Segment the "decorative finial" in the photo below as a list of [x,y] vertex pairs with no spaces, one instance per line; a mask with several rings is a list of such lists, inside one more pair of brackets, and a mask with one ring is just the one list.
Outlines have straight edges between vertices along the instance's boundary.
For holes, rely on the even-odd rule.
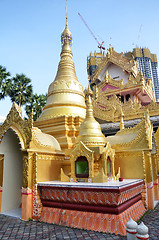
[[92,100],[90,95],[88,95],[86,103],[86,118],[93,118],[93,109]]
[[72,35],[68,27],[68,21],[67,6],[67,0],[66,1],[66,6],[65,4],[66,14],[66,25],[64,30],[61,35],[61,41],[62,47],[67,40],[68,40],[70,45],[72,45]]
[[147,108],[146,111],[144,113],[144,118],[147,119],[149,118],[149,110]]
[[68,15],[67,12],[67,0],[66,1],[66,7],[65,5],[66,13],[66,26],[67,24]]
[[92,93],[91,87],[89,82],[88,87],[88,95],[90,95],[91,97]]
[[109,80],[109,77],[108,70],[107,70],[105,76],[105,80],[107,84]]
[[124,129],[124,118],[123,120],[124,115],[121,107],[121,111],[120,122],[120,130]]

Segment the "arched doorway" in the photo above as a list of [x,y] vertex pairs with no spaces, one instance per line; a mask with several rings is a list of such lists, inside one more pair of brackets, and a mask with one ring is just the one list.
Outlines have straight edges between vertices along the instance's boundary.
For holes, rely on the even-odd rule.
[[85,156],[81,156],[79,157],[78,157],[75,163],[75,169],[76,177],[79,178],[88,178],[89,176],[89,168],[87,158]]
[[8,215],[13,215],[18,214],[19,217],[21,211],[17,211],[19,207],[20,209],[22,197],[21,199],[22,178],[22,154],[20,148],[21,148],[19,140],[17,134],[11,129],[9,129],[4,136],[0,145],[0,153],[4,154],[3,175],[3,187],[2,198],[1,213],[4,213]]

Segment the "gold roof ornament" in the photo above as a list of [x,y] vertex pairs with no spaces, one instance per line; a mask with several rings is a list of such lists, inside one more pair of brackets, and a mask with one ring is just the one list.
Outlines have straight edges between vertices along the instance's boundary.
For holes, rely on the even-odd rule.
[[93,109],[92,102],[90,94],[87,98],[86,105],[86,117],[82,124],[81,124],[79,132],[79,136],[77,138],[76,143],[80,142],[81,140],[87,147],[91,148],[92,147],[98,147],[103,146],[103,148],[106,144],[106,139],[101,130],[100,124],[96,121],[93,115]]
[[65,38],[68,38],[70,44],[72,47],[72,34],[69,29],[68,27],[68,23],[67,8],[67,0],[66,1],[66,7],[65,5],[66,13],[66,25],[64,30],[61,35],[61,43],[63,46]]
[[121,111],[120,124],[120,130],[121,130],[125,128],[124,125],[124,114],[121,107]]
[[64,30],[61,36],[62,46],[61,57],[55,79],[50,85],[48,91],[47,102],[40,117],[39,117],[37,121],[41,121],[58,117],[63,116],[80,116],[81,118],[85,118],[85,99],[82,85],[80,83],[77,78],[74,65],[72,58],[73,55],[71,49],[72,35],[68,27],[67,16],[66,17],[66,25]]
[[60,151],[61,153],[61,148],[57,140],[52,136],[48,134],[43,133],[39,128],[33,127],[33,113],[32,111],[28,119],[24,120],[22,117],[21,110],[20,106],[18,105],[14,102],[11,109],[6,118],[6,119],[2,125],[0,125],[0,144],[6,132],[10,129],[12,129],[17,135],[19,139],[21,146],[22,149],[24,150],[28,149],[32,149],[32,151],[36,151],[37,150],[41,152],[51,152]]
[[69,43],[72,47],[72,34],[68,27],[68,23],[67,16],[66,17],[66,25],[64,30],[61,35],[61,44],[63,45],[66,38],[69,40]]

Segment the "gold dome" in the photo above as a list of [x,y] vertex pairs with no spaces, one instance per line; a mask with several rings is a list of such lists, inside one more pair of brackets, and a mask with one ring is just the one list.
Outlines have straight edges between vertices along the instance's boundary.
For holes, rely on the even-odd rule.
[[106,138],[105,137],[101,130],[100,124],[96,121],[93,115],[93,108],[91,98],[89,94],[86,104],[86,115],[85,119],[82,123],[80,127],[79,134],[79,135],[77,138],[76,143],[80,142],[81,141],[88,147],[94,147],[105,146],[106,142]]
[[61,116],[80,116],[81,118],[85,118],[85,100],[82,86],[79,82],[76,75],[74,64],[72,57],[73,55],[71,49],[70,42],[72,42],[72,35],[69,29],[68,30],[67,18],[66,20],[66,26],[64,31],[61,36],[62,42],[63,42],[61,54],[61,58],[59,64],[57,73],[55,79],[50,85],[48,91],[47,101],[46,105],[43,109],[41,116],[39,117],[37,121],[42,121],[48,119],[55,118]]

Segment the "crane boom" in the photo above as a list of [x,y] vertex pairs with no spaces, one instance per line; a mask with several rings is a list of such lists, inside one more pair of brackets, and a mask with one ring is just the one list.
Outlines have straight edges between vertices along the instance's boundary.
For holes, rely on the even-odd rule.
[[104,42],[103,40],[101,44],[100,44],[97,38],[92,31],[84,19],[80,13],[78,13],[78,14],[83,22],[90,32],[91,34],[98,44],[98,47],[101,49],[105,50],[106,49],[102,46]]

